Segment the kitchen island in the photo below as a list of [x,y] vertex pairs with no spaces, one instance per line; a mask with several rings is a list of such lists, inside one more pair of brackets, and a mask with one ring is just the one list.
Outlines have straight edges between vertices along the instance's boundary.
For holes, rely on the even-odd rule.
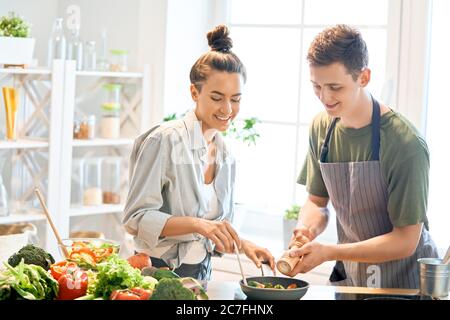
[[[341,287],[321,285],[311,285],[302,300],[355,300],[379,298],[380,297],[422,300],[431,299],[420,295],[418,289],[386,289],[378,288],[356,287]],[[208,284],[207,291],[208,295],[211,300],[245,300],[246,296],[241,290],[238,282],[226,281],[210,281]]]

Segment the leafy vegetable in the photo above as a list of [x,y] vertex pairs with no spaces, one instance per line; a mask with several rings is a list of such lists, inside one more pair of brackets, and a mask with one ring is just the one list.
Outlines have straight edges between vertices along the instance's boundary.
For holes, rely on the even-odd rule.
[[50,269],[51,264],[55,263],[54,257],[43,249],[35,246],[31,244],[29,244],[20,249],[17,253],[13,254],[8,260],[9,265],[13,267],[18,266],[20,262],[23,258],[25,264],[31,264],[35,265],[40,266],[46,270]]
[[7,269],[0,273],[0,300],[13,299],[19,297],[30,300],[54,299],[57,296],[59,288],[56,280],[52,278],[48,272],[41,267],[36,265],[29,265],[24,263],[24,259],[15,267],[13,267],[9,264],[5,262],[4,264]]
[[133,268],[126,260],[122,259],[116,254],[113,254],[104,262],[97,264],[97,273],[91,272],[93,271],[88,272],[88,289],[87,293],[95,296],[96,297],[103,297],[104,299],[108,299],[113,291],[116,290],[139,287],[145,289],[152,289],[155,283],[147,282],[141,274],[139,269]]
[[[261,136],[257,132],[255,128],[256,124],[262,122],[258,118],[254,117],[241,120],[234,120],[232,121],[228,130],[222,133],[223,136],[228,136],[240,140],[250,146],[251,144],[256,145],[256,140]],[[180,116],[176,113],[172,113],[163,118],[163,122],[175,120],[182,118],[186,113],[186,112]]]

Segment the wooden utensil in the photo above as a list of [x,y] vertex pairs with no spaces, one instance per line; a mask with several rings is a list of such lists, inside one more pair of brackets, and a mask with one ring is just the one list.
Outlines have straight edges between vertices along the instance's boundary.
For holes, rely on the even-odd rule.
[[62,241],[58,231],[55,226],[50,215],[42,195],[39,189],[37,188],[36,187],[35,192],[37,196],[43,209],[47,219],[54,233],[58,243],[62,249],[63,252],[66,259],[69,257],[69,252],[68,254],[67,250]]
[[240,258],[239,253],[238,247],[236,243],[234,243],[234,247],[238,262],[244,285],[248,286],[247,285],[247,281],[243,271],[243,269]]
[[[282,256],[276,264],[277,268],[281,273],[286,275],[290,275],[290,274],[298,262],[302,260],[304,256],[300,257],[290,257],[289,254],[290,250],[287,250]],[[301,241],[296,241],[292,247],[289,249],[297,249],[301,247],[308,242],[309,242],[309,239],[304,236],[303,236]]]

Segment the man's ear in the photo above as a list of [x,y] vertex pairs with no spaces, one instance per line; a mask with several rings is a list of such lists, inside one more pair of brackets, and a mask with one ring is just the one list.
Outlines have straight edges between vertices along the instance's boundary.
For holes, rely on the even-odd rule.
[[371,75],[371,70],[368,68],[364,68],[361,72],[358,78],[359,78],[359,82],[361,87],[366,87],[370,81]]
[[197,102],[198,100],[199,93],[195,85],[193,84],[191,84],[190,87],[191,96],[194,102]]

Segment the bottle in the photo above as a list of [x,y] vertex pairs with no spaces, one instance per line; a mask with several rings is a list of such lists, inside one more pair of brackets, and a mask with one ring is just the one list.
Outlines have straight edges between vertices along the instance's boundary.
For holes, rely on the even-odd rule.
[[88,41],[86,44],[85,53],[84,66],[84,70],[89,71],[94,71],[97,69],[96,62],[96,42],[94,41]]
[[80,38],[79,34],[80,30],[80,27],[81,26],[77,25],[71,30],[71,34],[68,42],[67,49],[67,59],[70,60],[75,60],[76,62],[76,70],[82,70],[83,66],[83,44],[81,39]]
[[63,26],[63,18],[57,18],[54,23],[51,37],[49,38],[48,47],[48,59],[47,64],[50,68],[54,59],[59,59],[64,60],[66,55],[66,40],[64,35]]
[[107,32],[106,28],[102,28],[101,37],[100,47],[99,54],[99,58],[97,62],[97,66],[100,71],[108,71],[109,69],[109,63],[107,57],[106,40]]
[[0,174],[0,216],[7,216],[9,215],[8,196],[5,186],[4,186],[2,177]]

